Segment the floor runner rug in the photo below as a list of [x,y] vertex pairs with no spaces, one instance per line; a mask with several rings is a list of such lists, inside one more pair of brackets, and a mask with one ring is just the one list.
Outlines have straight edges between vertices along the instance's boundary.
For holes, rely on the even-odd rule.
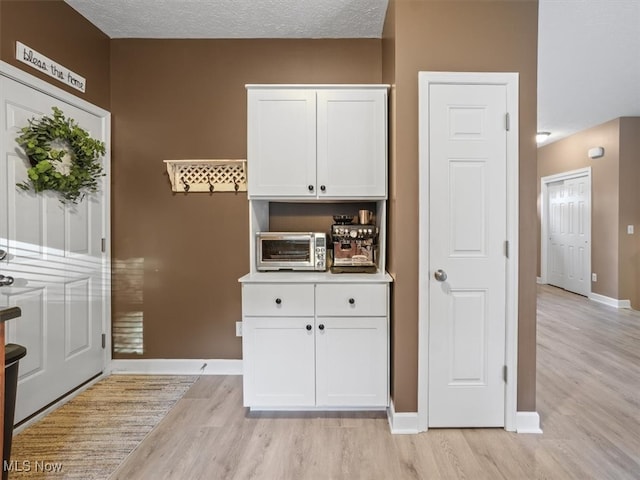
[[10,462],[2,467],[9,470],[9,479],[61,479],[106,480],[163,418],[196,380],[197,376],[113,375],[98,382],[41,420],[14,436]]

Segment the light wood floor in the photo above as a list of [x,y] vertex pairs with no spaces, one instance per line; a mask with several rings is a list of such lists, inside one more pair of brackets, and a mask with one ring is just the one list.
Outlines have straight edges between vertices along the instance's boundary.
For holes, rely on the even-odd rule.
[[248,413],[242,406],[241,377],[202,376],[160,424],[142,443],[113,475],[112,479],[296,479],[390,479],[599,479],[640,479],[640,312],[613,309],[552,287],[541,286],[538,299],[538,346],[537,409],[542,419],[543,435],[519,435],[499,429],[434,429],[418,435],[391,435],[385,414],[322,414]]

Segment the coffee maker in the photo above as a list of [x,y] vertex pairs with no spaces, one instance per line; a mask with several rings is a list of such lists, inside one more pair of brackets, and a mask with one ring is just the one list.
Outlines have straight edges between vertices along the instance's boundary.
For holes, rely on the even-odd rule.
[[335,222],[331,228],[331,239],[333,246],[333,263],[330,269],[332,273],[373,273],[377,272],[376,259],[378,229],[372,222],[372,212],[363,209],[358,216],[360,223],[354,225],[352,216],[340,215],[333,217]]

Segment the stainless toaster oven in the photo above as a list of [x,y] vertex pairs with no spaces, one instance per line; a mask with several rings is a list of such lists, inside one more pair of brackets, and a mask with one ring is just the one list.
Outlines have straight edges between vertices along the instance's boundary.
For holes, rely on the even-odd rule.
[[313,232],[257,232],[256,237],[256,266],[258,271],[298,270],[303,271],[326,271],[327,267],[326,259],[327,245],[327,237],[325,233]]

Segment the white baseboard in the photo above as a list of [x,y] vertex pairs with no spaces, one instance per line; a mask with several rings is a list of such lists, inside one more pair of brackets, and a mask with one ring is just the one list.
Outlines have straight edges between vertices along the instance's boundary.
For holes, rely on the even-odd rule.
[[389,408],[387,410],[387,414],[391,432],[393,434],[415,434],[419,433],[418,426],[418,416],[417,412],[395,412],[393,401],[391,399]]
[[110,370],[112,374],[145,374],[168,375],[242,375],[242,360],[208,359],[132,359],[130,360],[112,360]]
[[631,308],[630,300],[620,300],[591,292],[588,297],[588,298],[593,301],[617,308],[622,309],[622,308],[629,309]]
[[516,412],[516,432],[519,434],[541,434],[543,433],[540,427],[540,418],[538,412]]
[[[418,416],[417,412],[400,413],[396,412],[392,400],[387,412],[390,428],[392,434],[419,434],[418,423]],[[540,427],[540,418],[538,412],[516,412],[516,432],[519,434],[539,434],[543,433]]]

